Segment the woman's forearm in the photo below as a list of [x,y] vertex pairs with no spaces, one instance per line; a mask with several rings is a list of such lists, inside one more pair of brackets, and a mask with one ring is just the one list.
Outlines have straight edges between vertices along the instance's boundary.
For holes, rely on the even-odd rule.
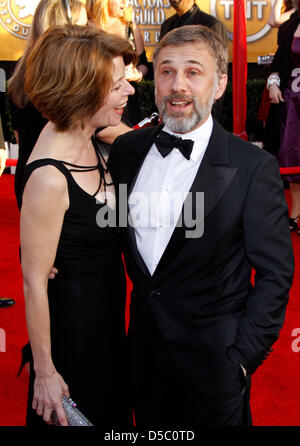
[[52,361],[51,350],[50,327],[50,319],[47,293],[44,287],[26,284],[26,280],[24,280],[24,293],[25,299],[26,319],[29,338],[34,361],[34,370],[37,375],[46,376],[51,375],[56,371]]

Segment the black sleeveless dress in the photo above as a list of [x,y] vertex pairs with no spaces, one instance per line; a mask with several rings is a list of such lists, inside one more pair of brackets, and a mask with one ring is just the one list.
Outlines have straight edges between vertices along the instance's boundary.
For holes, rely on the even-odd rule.
[[[120,246],[118,227],[99,227],[96,222],[97,214],[105,205],[98,202],[78,185],[70,172],[71,170],[82,171],[99,169],[103,180],[103,167],[100,161],[98,150],[98,166],[84,167],[70,165],[72,169],[67,168],[68,163],[51,159],[42,159],[31,162],[25,168],[22,192],[32,172],[41,166],[52,165],[65,175],[68,185],[70,206],[65,215],[54,265],[58,268],[59,272],[55,279],[48,281],[48,290],[51,330],[51,343],[53,363],[69,387],[71,398],[77,403],[77,407],[86,415],[95,426],[107,426],[124,424],[128,422],[126,404],[126,386],[124,369],[125,315],[126,281]],[[34,372],[31,364],[26,425],[46,425],[31,407],[33,395]]]

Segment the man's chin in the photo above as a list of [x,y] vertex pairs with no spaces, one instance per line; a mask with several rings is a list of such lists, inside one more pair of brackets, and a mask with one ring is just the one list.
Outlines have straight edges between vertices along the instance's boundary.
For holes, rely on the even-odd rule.
[[173,132],[178,133],[188,133],[200,124],[201,120],[199,117],[194,114],[190,115],[186,115],[183,113],[176,113],[176,115],[171,115],[164,113],[162,119],[163,117],[163,121]]

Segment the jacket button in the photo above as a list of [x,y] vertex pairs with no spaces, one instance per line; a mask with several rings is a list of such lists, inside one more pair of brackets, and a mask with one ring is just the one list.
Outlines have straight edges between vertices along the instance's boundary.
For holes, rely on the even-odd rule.
[[161,295],[161,293],[157,290],[151,290],[149,294],[150,297],[155,297]]

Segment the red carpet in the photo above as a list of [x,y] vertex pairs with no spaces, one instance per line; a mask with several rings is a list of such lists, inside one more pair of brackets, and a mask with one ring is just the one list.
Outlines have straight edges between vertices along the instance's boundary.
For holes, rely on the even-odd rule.
[[[1,267],[0,286],[0,296],[13,298],[17,301],[14,306],[0,310],[0,337],[5,330],[6,336],[6,351],[2,351],[3,337],[0,341],[0,426],[23,426],[25,422],[28,374],[25,368],[20,377],[16,377],[21,357],[21,348],[27,340],[21,272],[18,258],[19,236],[18,213],[13,190],[14,175],[4,174],[0,180],[0,231],[1,240],[0,263]],[[274,351],[254,375],[252,382],[252,403],[253,421],[255,426],[300,426],[300,304],[299,300],[300,280],[300,238],[296,234],[292,234],[295,255],[296,267],[294,282],[286,315],[286,320],[279,339],[274,346]],[[298,335],[293,337],[292,332],[298,328]]]

